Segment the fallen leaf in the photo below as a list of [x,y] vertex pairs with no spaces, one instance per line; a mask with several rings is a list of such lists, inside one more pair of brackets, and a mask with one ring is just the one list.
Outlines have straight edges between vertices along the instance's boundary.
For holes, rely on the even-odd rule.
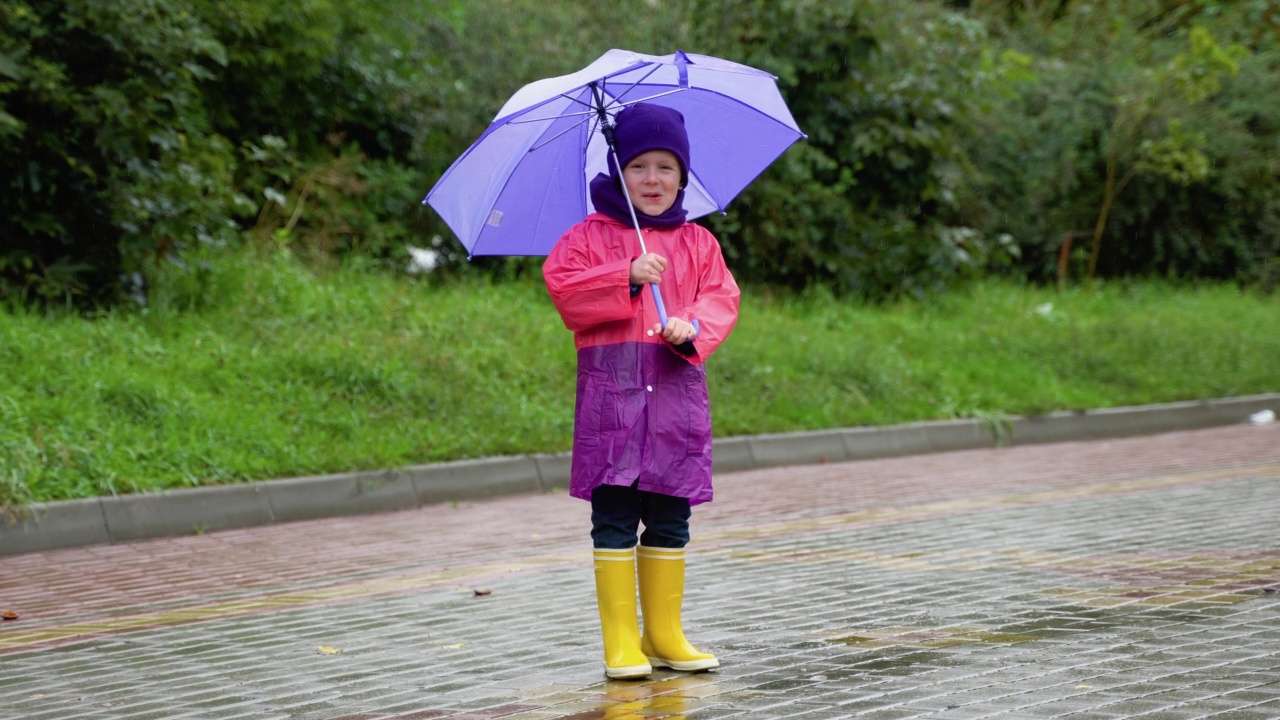
[[1080,685],[1075,686],[1075,689],[1091,689],[1092,685],[1082,684]]
[[491,594],[493,592],[489,589],[482,589],[478,588],[474,590],[474,595],[479,596],[486,596]]
[[339,653],[342,651],[340,649],[330,646],[326,645],[322,645],[318,647],[318,652],[321,654],[330,655],[334,655]]
[[5,611],[0,614],[0,619],[7,621],[15,620],[19,618],[19,613],[14,611]]

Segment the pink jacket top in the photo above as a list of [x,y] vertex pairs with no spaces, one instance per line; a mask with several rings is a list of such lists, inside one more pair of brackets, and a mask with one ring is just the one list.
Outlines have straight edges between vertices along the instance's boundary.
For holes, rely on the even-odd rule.
[[568,231],[558,242],[542,266],[549,294],[568,328],[574,331],[579,360],[570,494],[587,500],[598,485],[637,485],[640,489],[688,498],[694,504],[712,500],[711,418],[703,364],[729,334],[737,321],[740,293],[713,234],[691,222],[674,229],[644,229],[646,249],[669,259],[659,287],[669,316],[698,321],[695,356],[678,355],[663,338],[646,334],[659,320],[649,289],[632,296],[629,281],[630,263],[641,254],[634,229],[596,212]]

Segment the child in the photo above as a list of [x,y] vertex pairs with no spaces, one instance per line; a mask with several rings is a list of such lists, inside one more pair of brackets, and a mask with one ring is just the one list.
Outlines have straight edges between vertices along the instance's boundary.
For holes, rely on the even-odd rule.
[[[564,234],[543,264],[544,277],[552,300],[574,337],[579,357],[570,494],[591,502],[596,585],[604,646],[606,675],[610,678],[648,677],[654,666],[697,672],[718,667],[717,658],[692,646],[682,633],[681,614],[691,506],[712,500],[712,432],[704,362],[731,332],[738,315],[739,289],[724,262],[718,242],[706,228],[687,222],[682,202],[690,168],[689,142],[681,112],[658,105],[639,103],[618,113],[614,129],[618,162],[590,183],[593,213]],[[663,328],[646,283],[658,285],[670,317]],[[648,252],[642,254],[624,190],[632,202]],[[640,636],[636,608],[637,574],[644,635]]]

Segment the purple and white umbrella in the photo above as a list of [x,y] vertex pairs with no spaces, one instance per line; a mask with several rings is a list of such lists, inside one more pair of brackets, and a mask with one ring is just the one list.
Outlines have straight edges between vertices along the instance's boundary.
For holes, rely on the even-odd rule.
[[520,89],[505,104],[484,134],[445,172],[423,201],[438,212],[472,255],[547,255],[563,233],[592,212],[588,183],[599,173],[607,172],[607,144],[601,128],[626,106],[639,102],[669,106],[683,113],[691,147],[690,177],[683,204],[690,220],[721,210],[802,134],[786,105],[771,74],[720,58],[678,52],[663,57],[614,49],[577,73],[536,81]]

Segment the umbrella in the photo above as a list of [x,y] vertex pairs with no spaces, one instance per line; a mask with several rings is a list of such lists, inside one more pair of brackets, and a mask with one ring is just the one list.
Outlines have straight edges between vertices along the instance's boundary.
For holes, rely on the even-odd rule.
[[[778,90],[774,75],[720,58],[679,52],[661,57],[613,49],[579,72],[529,83],[511,96],[479,139],[448,168],[423,201],[437,211],[471,255],[547,255],[563,233],[592,212],[588,183],[599,173],[606,172],[612,118],[626,106],[640,102],[669,106],[683,113],[693,158],[683,204],[690,220],[723,208],[799,137],[803,137]],[[660,296],[653,287],[661,322],[667,323]]]

